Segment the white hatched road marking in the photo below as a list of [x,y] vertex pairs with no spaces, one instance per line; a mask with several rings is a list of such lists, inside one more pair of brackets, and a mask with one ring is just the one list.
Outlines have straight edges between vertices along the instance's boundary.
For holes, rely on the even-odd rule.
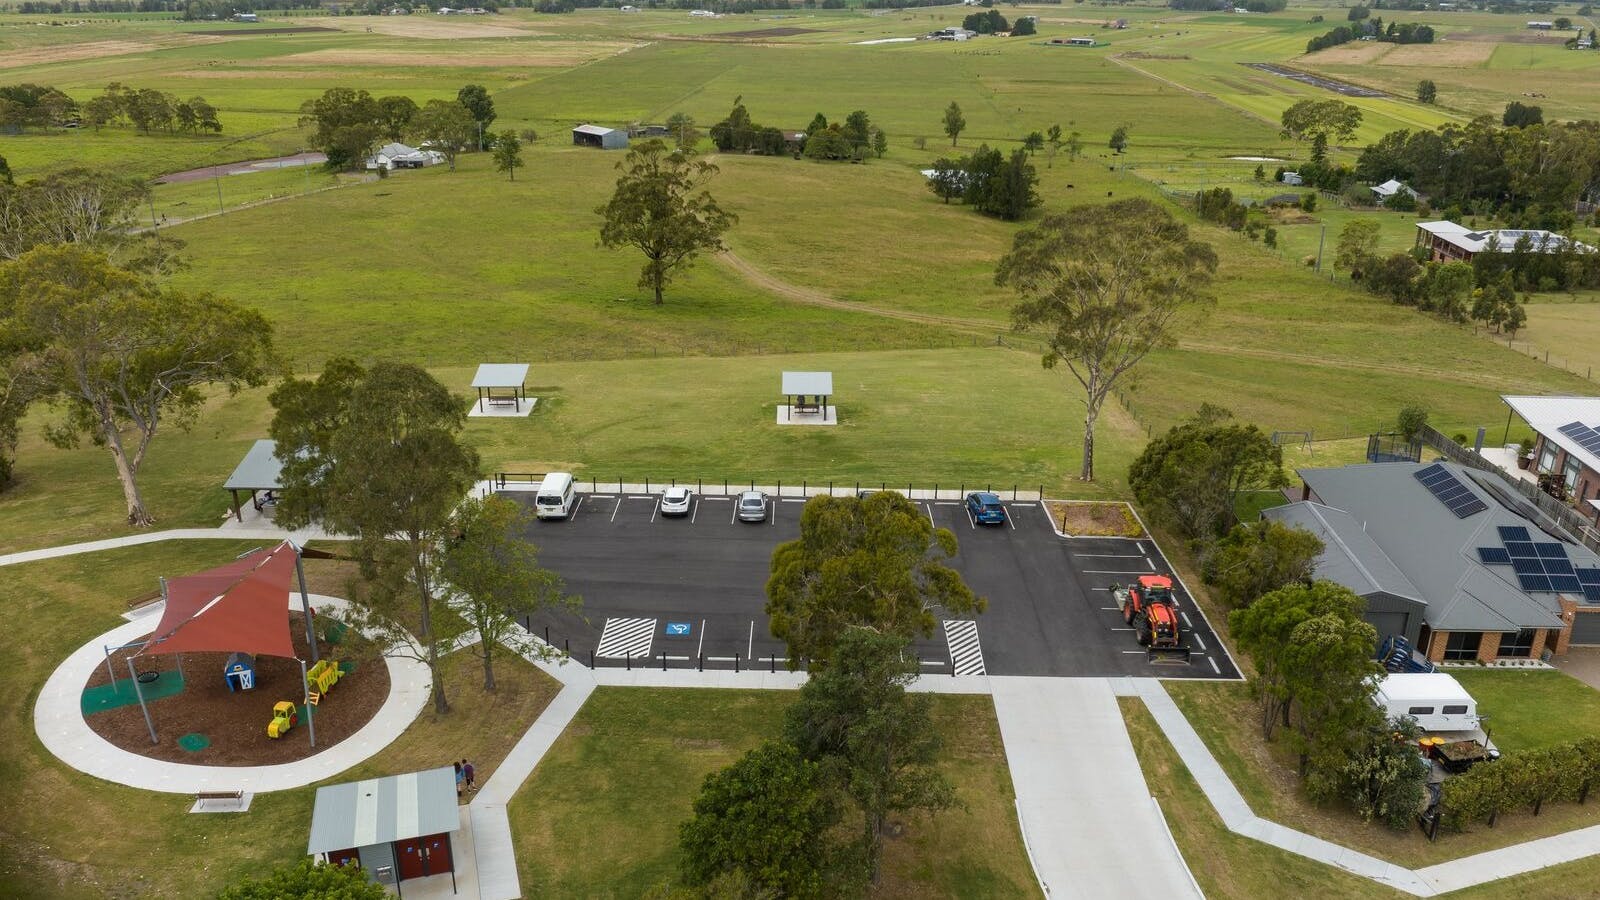
[[657,620],[653,618],[607,618],[596,653],[596,657],[615,658],[640,658],[649,656]]
[[944,620],[943,625],[954,669],[954,675],[982,675],[986,673],[976,622],[972,620]]

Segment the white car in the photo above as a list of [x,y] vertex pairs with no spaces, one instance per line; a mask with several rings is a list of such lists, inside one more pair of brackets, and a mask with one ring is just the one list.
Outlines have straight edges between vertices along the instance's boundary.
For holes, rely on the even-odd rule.
[[759,491],[751,490],[742,492],[739,496],[737,502],[737,518],[744,522],[765,522],[767,518],[767,507],[768,499],[766,493]]
[[659,511],[662,516],[682,516],[690,514],[693,497],[692,491],[685,487],[676,486],[668,488],[662,493],[659,504]]

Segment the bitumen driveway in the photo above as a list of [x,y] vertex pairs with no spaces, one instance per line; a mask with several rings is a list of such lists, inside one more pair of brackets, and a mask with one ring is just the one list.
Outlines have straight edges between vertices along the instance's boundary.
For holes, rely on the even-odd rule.
[[[607,666],[784,668],[787,648],[770,635],[764,593],[774,547],[799,536],[800,498],[772,499],[765,523],[737,522],[732,496],[696,495],[690,517],[666,518],[659,514],[657,494],[583,494],[570,519],[531,522],[526,536],[539,547],[541,564],[561,574],[569,592],[582,598],[582,612],[540,611],[524,618],[526,626],[581,662]],[[954,531],[960,548],[953,562],[971,588],[989,601],[987,612],[974,616],[942,616],[939,632],[914,644],[925,675],[952,674],[1238,678],[1238,670],[1185,590],[1177,589],[1185,633],[1192,654],[1188,663],[1149,659],[1118,611],[1109,588],[1147,574],[1171,571],[1153,540],[1060,537],[1039,502],[1006,502],[1008,521],[1002,525],[976,525],[957,501],[917,501],[934,524]],[[532,494],[511,491],[506,496],[531,506]]]

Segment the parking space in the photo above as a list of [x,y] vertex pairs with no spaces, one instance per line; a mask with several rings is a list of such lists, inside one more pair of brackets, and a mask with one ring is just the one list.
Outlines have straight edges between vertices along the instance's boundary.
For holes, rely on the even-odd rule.
[[[662,517],[657,496],[641,494],[586,494],[569,520],[533,522],[527,535],[541,548],[541,562],[558,572],[583,603],[582,615],[543,611],[525,620],[529,627],[586,664],[624,665],[782,668],[786,664],[784,644],[770,636],[764,592],[774,546],[799,536],[800,498],[769,498],[766,518],[760,523],[739,521],[736,496],[696,495],[685,516]],[[1119,614],[1110,587],[1147,574],[1171,571],[1153,541],[1061,538],[1039,503],[1005,503],[1006,522],[992,525],[977,524],[960,501],[918,502],[932,523],[955,532],[960,548],[953,563],[973,589],[990,602],[981,616],[941,616],[937,632],[913,645],[925,674],[1205,677],[1238,677],[1237,669],[1186,592],[1179,587],[1180,614],[1192,656],[1189,663],[1150,661]],[[506,495],[529,504],[529,494]]]

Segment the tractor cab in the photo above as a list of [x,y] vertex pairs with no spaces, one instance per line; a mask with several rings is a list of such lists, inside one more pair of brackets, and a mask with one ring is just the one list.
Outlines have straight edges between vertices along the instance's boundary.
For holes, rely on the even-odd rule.
[[1145,603],[1167,604],[1176,606],[1176,598],[1174,593],[1172,580],[1170,576],[1155,575],[1141,575],[1138,580],[1138,590]]

